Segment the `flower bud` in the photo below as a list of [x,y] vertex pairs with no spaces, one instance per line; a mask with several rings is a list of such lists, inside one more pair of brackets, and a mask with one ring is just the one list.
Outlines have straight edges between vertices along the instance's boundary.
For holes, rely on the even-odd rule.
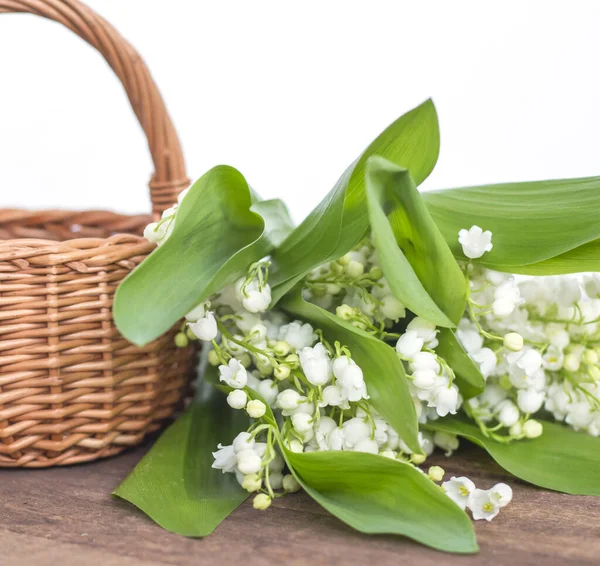
[[312,429],[312,417],[310,414],[302,413],[293,414],[291,418],[294,429],[301,434],[305,433]]
[[580,360],[577,355],[571,353],[566,356],[563,363],[563,366],[567,371],[574,372],[578,371],[580,368]]
[[183,348],[187,347],[189,343],[189,339],[188,338],[184,332],[180,332],[176,334],[175,339],[175,345],[179,348]]
[[519,419],[520,415],[519,411],[517,407],[513,402],[509,401],[503,401],[499,406],[499,412],[497,417],[499,422],[505,427],[509,427],[516,423]]
[[593,380],[596,381],[600,381],[600,367],[596,366],[591,366],[589,369],[589,373]]
[[281,489],[283,484],[283,475],[279,472],[271,472],[269,475],[269,483],[272,489],[277,490]]
[[333,262],[332,261],[329,265],[330,269],[333,274],[340,274],[344,271],[344,267],[337,261]]
[[268,495],[260,493],[256,496],[253,501],[253,505],[254,509],[261,510],[266,510],[271,504],[271,499]]
[[284,360],[284,362],[292,369],[294,369],[298,367],[299,363],[299,358],[297,354],[289,354]]
[[246,406],[247,400],[247,395],[245,391],[241,389],[235,389],[229,393],[227,397],[227,401],[228,405],[234,409],[242,409]]
[[523,424],[523,432],[526,437],[530,439],[536,438],[542,435],[543,431],[543,425],[536,420],[530,419]]
[[297,492],[301,487],[297,480],[296,480],[292,474],[288,474],[283,477],[283,481],[282,486],[285,491],[291,493]]
[[287,410],[294,410],[298,407],[299,403],[306,399],[298,393],[298,392],[292,389],[286,389],[278,394],[277,399],[277,406],[282,409]]
[[428,471],[428,475],[431,480],[435,482],[440,482],[443,478],[445,473],[444,469],[439,466],[431,466]]
[[251,493],[255,492],[260,490],[262,486],[262,481],[258,474],[246,474],[242,483],[242,488]]
[[208,353],[208,361],[211,366],[217,366],[220,364],[220,360],[218,355],[216,351],[211,349]]
[[351,260],[351,257],[349,253],[346,254],[338,259],[337,261],[340,265],[345,266],[349,264]]
[[355,315],[355,309],[346,304],[342,304],[336,308],[336,315],[340,318],[347,321],[352,319]]
[[586,349],[583,354],[582,357],[582,361],[587,364],[589,365],[593,365],[598,364],[599,358],[599,357],[596,351],[592,349]]
[[290,441],[289,446],[289,450],[294,453],[301,453],[304,451],[304,447],[302,443],[298,440],[294,439]]
[[248,402],[246,406],[246,410],[249,416],[256,419],[260,418],[264,416],[266,411],[266,407],[264,403],[257,399],[255,399]]
[[517,421],[516,423],[511,426],[509,430],[509,434],[513,437],[517,438],[521,436],[523,433],[523,427],[520,421]]
[[423,454],[418,454],[414,453],[416,454],[411,454],[410,459],[413,464],[418,465],[422,464],[426,460],[426,456]]
[[388,295],[382,299],[380,309],[384,317],[396,321],[406,316],[406,312],[404,304],[400,301],[393,295]]
[[358,261],[352,260],[345,266],[345,272],[350,278],[354,279],[358,278],[364,274],[364,265]]
[[326,284],[326,290],[327,294],[332,295],[336,295],[340,293],[341,292],[341,288],[339,285],[331,283],[327,283],[329,284]]
[[274,368],[274,377],[279,380],[284,380],[288,378],[291,372],[290,368],[284,365],[280,365]]
[[504,335],[504,347],[512,351],[517,352],[523,349],[524,341],[523,336],[515,332],[510,332]]
[[276,355],[280,357],[287,356],[289,353],[291,348],[289,343],[284,340],[279,340],[274,343],[273,350]]
[[373,266],[370,270],[369,272],[370,278],[374,280],[378,280],[382,278],[383,277],[383,273],[380,267],[376,266]]

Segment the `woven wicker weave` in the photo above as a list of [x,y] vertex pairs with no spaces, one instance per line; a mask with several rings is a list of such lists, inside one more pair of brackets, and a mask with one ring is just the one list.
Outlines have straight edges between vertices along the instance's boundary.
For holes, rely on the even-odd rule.
[[[128,216],[96,211],[85,212],[0,210],[0,467],[41,467],[79,463],[113,455],[136,443],[171,415],[183,392],[192,367],[193,351],[173,347],[173,332],[143,348],[134,347],[119,335],[112,321],[111,308],[116,286],[153,248],[140,236],[144,226],[152,219],[150,215]],[[150,183],[154,215],[174,203],[179,192],[188,185],[181,149],[174,129],[155,84],[138,54],[108,23],[76,0],[0,0],[0,12],[28,12],[58,21],[95,47],[105,58],[124,85],[133,108],[147,136],[156,171]]]

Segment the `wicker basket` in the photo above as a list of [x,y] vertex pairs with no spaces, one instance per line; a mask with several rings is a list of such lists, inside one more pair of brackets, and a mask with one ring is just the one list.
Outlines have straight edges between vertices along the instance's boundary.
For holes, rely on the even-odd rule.
[[[114,455],[135,444],[172,414],[188,381],[194,358],[192,349],[176,349],[173,343],[173,332],[143,348],[134,347],[119,335],[112,321],[111,308],[116,286],[153,248],[140,236],[144,226],[153,218],[149,215],[128,216],[96,211],[85,212],[0,210],[0,467],[41,467],[79,463]],[[179,192],[188,185],[181,149],[174,129],[155,84],[138,54],[107,22],[76,0],[0,0],[0,12],[29,12],[61,23],[95,47],[105,58],[123,84],[133,108],[147,136],[155,168],[150,184],[154,216],[175,202]]]

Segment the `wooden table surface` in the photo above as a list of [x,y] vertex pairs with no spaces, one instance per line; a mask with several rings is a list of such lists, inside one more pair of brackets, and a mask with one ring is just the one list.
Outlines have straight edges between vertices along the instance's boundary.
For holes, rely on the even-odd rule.
[[474,447],[463,448],[449,460],[439,455],[433,459],[447,470],[447,476],[468,474],[479,487],[487,488],[499,481],[508,481],[514,488],[514,500],[493,522],[477,521],[476,527],[481,553],[471,556],[449,555],[426,548],[401,537],[360,535],[314,504],[304,493],[277,500],[267,512],[255,512],[247,501],[210,536],[204,539],[188,539],[165,532],[130,504],[111,498],[110,494],[148,449],[147,445],[115,458],[83,466],[45,470],[0,470],[0,565],[106,566],[239,564],[245,566],[266,564],[307,565],[367,564],[468,565],[529,565],[600,564],[600,498],[570,496],[537,489],[511,479],[481,451]]

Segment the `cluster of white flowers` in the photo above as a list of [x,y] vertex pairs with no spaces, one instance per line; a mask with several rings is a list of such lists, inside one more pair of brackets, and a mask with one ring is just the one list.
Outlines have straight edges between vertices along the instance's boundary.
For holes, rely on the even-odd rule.
[[[556,420],[565,422],[577,430],[583,430],[595,436],[600,434],[600,277],[596,274],[569,275],[546,277],[519,277],[470,266],[468,268],[469,286],[468,311],[457,330],[458,339],[488,380],[484,393],[466,404],[465,409],[484,431],[503,442],[518,438],[535,438],[543,433],[543,426],[530,416],[550,412]],[[473,254],[492,242],[483,239],[483,234],[479,228],[470,238],[461,239],[466,257],[481,257]],[[508,435],[497,435],[498,427],[508,428]]]
[[[371,406],[363,372],[346,347],[338,343],[331,345],[322,338],[319,330],[302,321],[288,319],[278,311],[266,312],[270,299],[270,289],[267,282],[269,262],[265,260],[250,267],[248,275],[191,311],[186,318],[187,328],[180,333],[179,341],[197,338],[213,344],[208,356],[209,363],[218,368],[220,381],[231,388],[226,400],[232,408],[246,411],[255,422],[228,446],[220,445],[214,455],[214,467],[236,475],[241,485],[255,495],[255,507],[265,509],[274,497],[299,489],[293,475],[284,473],[283,462],[272,426],[265,420],[272,411],[280,424],[281,440],[292,452],[309,452],[333,450],[348,450],[378,454],[410,464],[421,464],[433,451],[435,444],[450,453],[458,447],[458,438],[442,433],[419,432],[419,442],[423,453],[413,453],[393,429]],[[434,371],[436,379],[444,375],[443,365],[428,349],[437,344],[435,327],[419,319],[414,319],[407,333],[418,335],[419,348],[404,360],[422,380],[429,371]],[[449,388],[448,378],[444,377],[436,397],[440,399]],[[366,322],[367,318],[353,310],[359,321]],[[420,389],[415,386],[415,400]]]
[[463,510],[468,509],[471,511],[473,519],[478,520],[484,519],[490,521],[497,516],[501,508],[506,506],[512,499],[512,489],[507,484],[501,483],[494,485],[491,489],[487,490],[477,489],[473,481],[466,477],[452,477],[450,480],[443,483],[442,488],[447,495]]
[[[464,402],[454,381],[454,371],[437,352],[438,330],[434,324],[409,312],[393,294],[380,267],[371,242],[367,239],[346,255],[313,271],[303,282],[303,296],[361,330],[393,346],[408,376],[410,389],[421,425],[462,409],[485,433],[503,443],[542,435],[543,426],[531,417],[545,411],[576,429],[600,436],[600,277],[594,275],[541,278],[517,278],[464,263],[468,284],[467,309],[455,335],[487,381],[483,394]],[[248,430],[239,434],[230,446],[218,446],[213,467],[235,474],[243,488],[255,494],[254,506],[265,510],[273,498],[300,488],[292,473],[285,473],[284,461],[278,450],[278,438],[293,452],[348,450],[377,454],[413,465],[421,465],[437,445],[449,455],[459,447],[456,435],[419,431],[420,454],[413,453],[372,406],[362,370],[344,344],[325,342],[320,331],[304,321],[290,320],[278,310],[268,311],[271,295],[268,279],[269,262],[267,258],[250,266],[247,275],[190,311],[175,342],[184,347],[193,338],[212,344],[207,361],[218,369],[220,381],[231,389],[226,401],[234,409],[245,410],[254,421]],[[478,489],[466,478],[453,478],[441,487],[462,509],[469,508],[474,518],[491,520],[513,495],[509,487],[501,483],[486,491]],[[467,258],[476,259],[492,249],[491,233],[475,226],[460,232],[459,241]],[[171,232],[177,207],[145,230],[148,238],[162,244]],[[433,481],[442,481],[443,469],[433,465],[428,474]],[[269,421],[272,412],[280,426],[277,435]]]
[[435,325],[417,316],[401,327],[406,327],[402,333],[390,331],[403,319],[407,319],[409,314],[406,308],[393,294],[379,264],[377,255],[369,239],[363,241],[353,250],[338,260],[325,264],[312,272],[304,282],[304,297],[329,310],[347,322],[386,341],[395,342],[398,355],[403,362],[410,380],[411,391],[421,422],[456,413],[461,406],[462,400],[457,387],[453,382],[454,374],[448,364],[435,353],[438,331]]

